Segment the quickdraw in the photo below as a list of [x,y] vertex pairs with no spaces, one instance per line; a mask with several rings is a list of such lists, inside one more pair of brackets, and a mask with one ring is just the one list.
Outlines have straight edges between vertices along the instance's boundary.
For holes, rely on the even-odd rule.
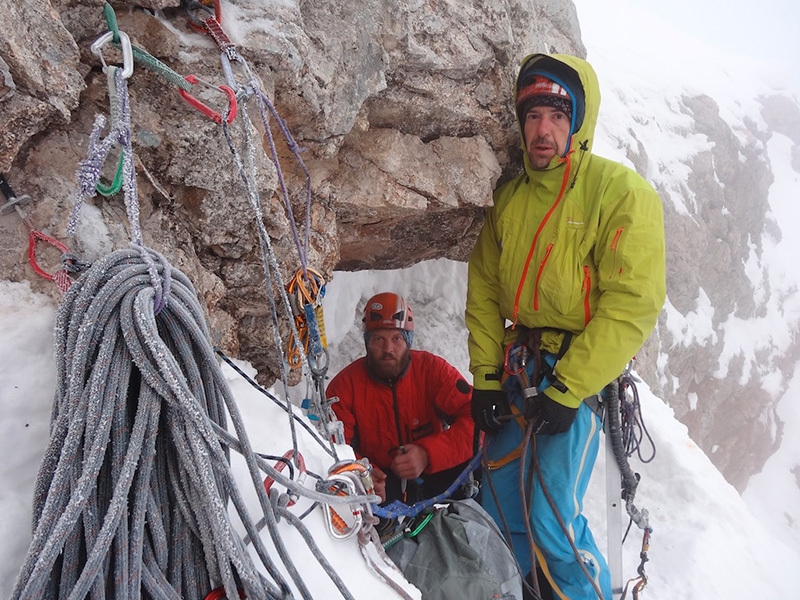
[[[36,229],[29,216],[22,207],[30,202],[30,197],[26,195],[17,197],[4,175],[0,174],[0,189],[8,201],[0,209],[1,214],[14,209],[22,221],[29,228],[28,260],[35,273],[41,277],[55,283],[62,293],[66,293],[72,283],[69,273],[76,273],[88,266],[73,255],[62,242]],[[58,250],[61,254],[62,267],[50,273],[38,264],[36,245],[40,242],[47,244]]]
[[335,403],[339,401],[338,397],[322,399],[318,391],[311,394],[314,398],[304,398],[301,403],[301,407],[305,412],[306,417],[315,425],[320,433],[336,444],[345,444],[344,431],[342,422],[337,419],[331,407]]
[[[222,18],[220,2],[217,0],[191,0],[185,3],[185,8],[189,21],[189,26],[193,29],[200,32],[206,32],[206,21],[211,18],[215,19],[217,22],[221,22]],[[195,15],[195,10],[212,16],[203,18]]]
[[649,560],[648,556],[650,536],[652,532],[651,527],[646,527],[643,532],[643,536],[642,545],[640,553],[640,563],[637,570],[639,577],[630,579],[626,582],[625,588],[620,599],[625,600],[629,586],[634,583],[633,587],[631,588],[633,600],[638,600],[639,594],[647,585],[648,579],[644,569],[644,565]]
[[[241,58],[236,47],[224,31],[221,24],[222,18],[221,8],[219,0],[211,0],[203,2],[190,1],[186,3],[186,11],[189,22],[189,26],[196,31],[209,34],[228,59],[232,61],[237,61]],[[206,16],[198,16],[194,13],[198,11]]]
[[288,283],[286,289],[299,339],[295,338],[294,333],[290,334],[287,344],[287,361],[291,369],[301,368],[303,362],[301,352],[313,360],[312,370],[320,367],[319,360],[327,351],[327,344],[321,300],[325,293],[325,280],[317,270],[310,267],[304,270],[299,269]]
[[292,314],[294,329],[290,332],[286,350],[287,363],[291,369],[299,370],[307,363],[314,384],[308,395],[300,404],[307,416],[317,427],[320,432],[336,443],[345,444],[343,425],[336,418],[331,406],[338,398],[325,399],[324,383],[329,363],[322,304],[325,291],[325,280],[317,270],[308,267],[299,269],[286,286],[286,294]]
[[228,103],[228,109],[224,117],[212,109],[185,90],[181,88],[178,89],[179,94],[187,103],[218,124],[222,124],[223,119],[228,125],[234,120],[237,114],[237,102],[235,93],[229,86],[225,85],[215,86],[198,78],[194,75],[189,75],[184,78],[189,84],[194,85],[201,84],[212,90],[221,91],[227,97]]
[[113,40],[118,40],[120,44],[123,55],[123,64],[122,77],[126,79],[130,78],[134,70],[133,53],[131,42],[129,36],[121,30],[115,31],[108,31],[93,42],[90,48],[92,53],[99,57],[103,67],[103,73],[107,72],[109,67],[105,61],[102,51],[102,47]]
[[417,536],[425,527],[435,515],[435,511],[431,511],[426,513],[422,513],[401,524],[399,530],[386,540],[382,542],[384,549],[388,549],[404,538],[412,538]]
[[[109,42],[123,51],[123,77],[127,79],[133,72],[134,62],[143,66],[162,77],[170,83],[178,87],[179,94],[183,100],[219,125],[224,121],[229,124],[235,119],[237,112],[237,103],[235,92],[229,87],[225,85],[217,86],[206,82],[194,75],[183,76],[177,73],[145,50],[131,43],[129,36],[118,28],[116,16],[112,7],[106,2],[104,13],[109,31],[94,42],[90,50],[100,58],[104,72],[107,67],[101,51],[103,45]],[[224,115],[212,109],[191,94],[192,87],[201,84],[215,91],[220,91],[226,95],[228,106]],[[112,186],[115,191],[109,193],[98,187],[98,191],[104,195],[111,195],[118,192],[120,188]],[[119,179],[119,173],[122,163],[122,157],[118,167],[118,176],[115,180]]]

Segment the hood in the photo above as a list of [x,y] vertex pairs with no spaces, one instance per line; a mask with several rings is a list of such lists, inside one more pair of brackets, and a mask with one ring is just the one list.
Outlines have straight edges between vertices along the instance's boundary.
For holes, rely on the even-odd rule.
[[[591,152],[600,104],[600,91],[596,73],[589,63],[582,59],[570,55],[556,54],[532,54],[523,59],[514,87],[513,95],[515,106],[521,80],[533,71],[539,72],[556,80],[566,83],[567,87],[576,95],[574,110],[575,120],[569,150],[580,154]],[[523,126],[518,113],[517,122],[520,133],[520,143],[523,153],[526,173],[532,170],[525,148]],[[551,168],[561,162],[557,156],[551,164]]]

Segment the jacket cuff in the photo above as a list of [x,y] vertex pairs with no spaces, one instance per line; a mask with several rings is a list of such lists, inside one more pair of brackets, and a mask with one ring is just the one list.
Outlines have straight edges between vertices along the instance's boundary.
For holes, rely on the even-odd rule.
[[488,367],[478,367],[473,374],[473,388],[479,390],[502,390],[502,386],[500,378],[501,375],[496,368]]
[[436,472],[438,470],[438,461],[439,457],[435,448],[431,447],[426,441],[430,442],[429,438],[433,436],[425,436],[427,437],[414,441],[413,443],[418,445],[426,452],[428,460],[428,464],[423,471],[423,474],[428,474]]
[[568,390],[565,392],[561,392],[550,386],[545,389],[543,393],[556,402],[564,406],[571,408],[578,408],[583,400]]

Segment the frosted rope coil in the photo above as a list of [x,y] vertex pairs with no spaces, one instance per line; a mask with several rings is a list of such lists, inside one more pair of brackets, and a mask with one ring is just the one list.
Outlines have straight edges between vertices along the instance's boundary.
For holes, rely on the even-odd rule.
[[[227,443],[242,451],[259,498],[265,521],[279,558],[303,598],[311,598],[277,531],[275,514],[264,490],[260,469],[307,496],[318,494],[295,485],[255,456],[233,399],[218,366],[195,291],[183,273],[170,267],[162,255],[136,247],[112,253],[98,262],[67,292],[58,312],[55,331],[58,386],[53,409],[50,439],[35,486],[32,541],[11,599],[150,598],[202,598],[212,589],[223,585],[228,598],[237,598],[239,588],[250,598],[291,598],[291,588],[277,569],[246,510],[229,465]],[[228,503],[232,505],[271,580],[258,571],[229,518]],[[156,313],[157,292],[152,281],[154,268],[162,282],[170,274]],[[320,560],[346,599],[351,597],[324,560]],[[226,430],[226,409],[238,438],[220,434]]]

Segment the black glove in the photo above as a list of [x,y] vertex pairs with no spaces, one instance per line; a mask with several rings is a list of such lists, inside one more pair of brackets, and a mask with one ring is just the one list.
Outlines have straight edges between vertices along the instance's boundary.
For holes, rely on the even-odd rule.
[[481,430],[488,433],[497,433],[503,428],[505,421],[499,420],[498,416],[510,414],[506,393],[501,390],[483,390],[473,389],[471,404],[471,414],[476,426]]
[[577,414],[577,408],[570,408],[555,401],[542,392],[525,401],[524,414],[529,423],[533,423],[531,432],[535,435],[553,435],[565,432],[570,428]]

